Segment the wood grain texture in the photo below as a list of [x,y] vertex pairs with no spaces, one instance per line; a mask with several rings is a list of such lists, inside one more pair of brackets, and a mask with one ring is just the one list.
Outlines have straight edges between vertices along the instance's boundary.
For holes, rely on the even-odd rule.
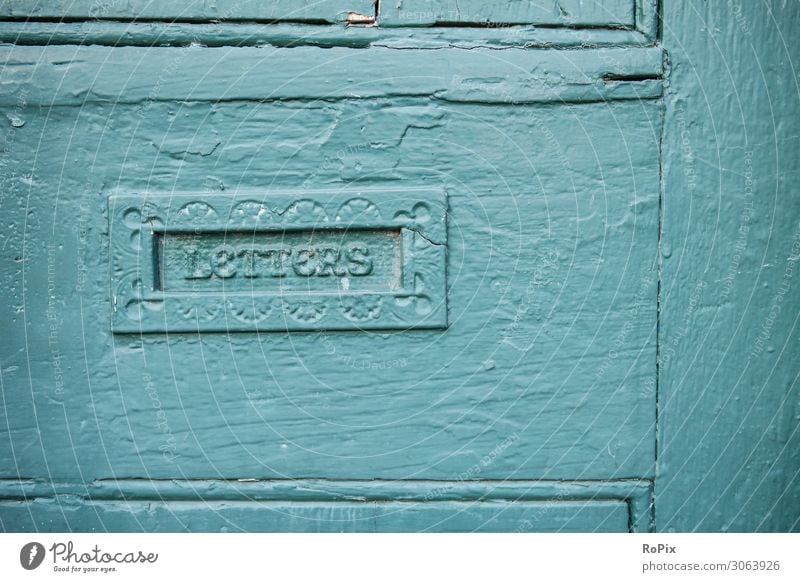
[[521,532],[560,531],[649,531],[652,526],[652,483],[644,481],[588,482],[510,481],[449,482],[445,481],[370,482],[317,480],[295,481],[155,481],[131,480],[98,481],[85,485],[0,480],[0,530],[5,531],[151,531],[421,531],[512,531]]
[[[452,101],[457,90],[462,100],[483,99],[495,92],[488,70],[506,63],[531,71],[603,69],[604,54],[653,67],[657,51],[561,54],[436,51],[423,59],[407,51],[371,50],[341,53],[342,76],[326,72],[284,94],[294,100],[255,102],[246,99],[291,85],[290,68],[317,67],[321,49],[298,49],[270,70],[256,67],[233,101],[225,80],[251,70],[266,52],[246,48],[229,56],[213,84],[200,75],[159,78],[151,50],[25,47],[8,52],[8,95],[28,95],[29,103],[57,101],[50,107],[4,105],[4,112],[25,120],[14,132],[2,210],[14,227],[2,234],[5,253],[25,258],[3,266],[4,328],[10,331],[3,347],[5,394],[2,475],[83,480],[108,477],[193,478],[295,477],[425,479],[609,479],[650,477],[654,471],[655,262],[658,236],[660,102],[653,99],[527,106],[497,94],[494,105]],[[241,334],[184,334],[150,337],[112,337],[108,317],[108,239],[105,199],[115,188],[155,192],[322,187],[349,184],[444,187],[449,196],[447,276],[450,327],[445,332]],[[441,88],[441,72],[470,74],[460,89],[412,97],[399,96],[417,83]],[[365,80],[363,89],[348,82],[348,66],[367,61],[394,74]],[[42,70],[73,69],[57,91]],[[215,61],[214,52],[189,53],[187,64]],[[531,98],[524,81],[512,94]],[[96,59],[109,57],[115,64],[98,68]],[[397,77],[404,67],[417,75]],[[314,99],[329,90],[334,99]]]
[[267,26],[245,22],[219,22],[199,23],[84,21],[80,22],[0,21],[0,41],[22,45],[74,44],[115,46],[162,46],[185,47],[193,43],[208,46],[266,46],[287,47],[310,46],[363,48],[380,46],[410,49],[501,47],[556,48],[593,48],[603,46],[654,45],[655,10],[649,20],[644,20],[643,30],[588,28],[539,27],[526,25],[495,27],[387,27],[334,25],[330,26],[278,23]]
[[31,502],[0,502],[0,531],[27,532],[166,532],[357,532],[368,533],[391,532],[514,532],[521,528],[531,532],[628,532],[628,509],[626,503],[615,501],[579,502],[508,502],[499,501],[416,503],[384,502],[343,502],[334,504],[314,502],[149,502],[106,502],[82,501],[78,503],[38,500]]
[[661,48],[610,48],[579,51],[495,50],[491,49],[415,51],[380,47],[367,50],[309,47],[283,48],[219,48],[187,47],[177,51],[171,48],[50,47],[0,47],[4,90],[0,97],[0,104],[12,106],[22,98],[27,105],[80,105],[96,103],[140,105],[143,109],[156,102],[193,101],[261,101],[361,99],[416,97],[433,97],[443,101],[512,104],[540,103],[603,102],[624,99],[638,100],[660,97],[662,90],[663,55]]
[[800,26],[800,5],[796,2],[721,3],[683,0],[664,3],[664,39],[671,61],[664,147],[664,189],[660,347],[660,450],[656,508],[658,529],[665,531],[797,531],[800,527],[800,406],[798,346],[800,226],[798,137],[800,133],[800,96],[797,73],[800,48],[795,40]]
[[375,3],[371,0],[219,0],[212,2],[204,0],[163,0],[159,1],[145,0],[35,0],[0,0],[0,17],[70,20],[79,19],[152,20],[207,21],[211,20],[232,21],[306,21],[329,22],[345,21],[350,12],[373,15]]

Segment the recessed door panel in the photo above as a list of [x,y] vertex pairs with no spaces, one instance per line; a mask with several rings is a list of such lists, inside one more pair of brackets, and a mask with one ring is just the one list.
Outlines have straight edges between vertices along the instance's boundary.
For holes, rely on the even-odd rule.
[[[271,480],[298,479],[496,483],[507,479],[606,482],[652,479],[655,459],[655,377],[661,60],[659,50],[511,51],[501,60],[494,50],[395,51],[388,49],[190,49],[181,58],[199,80],[165,79],[153,67],[173,49],[87,47],[70,49],[74,68],[63,69],[61,47],[3,48],[11,63],[2,107],[25,122],[12,127],[3,206],[11,227],[5,237],[4,298],[3,376],[5,437],[0,442],[2,477],[84,483],[96,480]],[[555,505],[545,529],[618,529],[626,519],[624,496],[619,504]],[[387,529],[432,528],[462,506],[426,505],[409,522],[387,520]],[[495,506],[466,507],[455,530],[492,522],[510,527]],[[330,74],[340,63],[346,72],[369,62],[393,68],[393,75],[361,78]],[[334,506],[346,516],[373,515],[375,508]],[[514,508],[517,523],[537,508],[522,504]],[[106,497],[98,507],[110,516],[117,510]],[[299,528],[314,511],[289,519]]]

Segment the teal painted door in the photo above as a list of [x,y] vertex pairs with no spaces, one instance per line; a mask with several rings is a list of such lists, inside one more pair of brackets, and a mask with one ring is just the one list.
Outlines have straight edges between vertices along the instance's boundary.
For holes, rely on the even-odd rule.
[[[690,450],[669,432],[672,401],[660,399],[668,373],[663,350],[674,334],[663,291],[672,274],[664,260],[670,174],[661,172],[674,127],[672,102],[664,93],[665,58],[654,1],[379,3],[339,0],[314,3],[263,2],[127,3],[123,9],[88,2],[42,3],[31,1],[1,2],[2,107],[7,123],[2,171],[3,323],[0,524],[7,531],[647,531],[659,527],[660,442],[667,456]],[[662,523],[691,530],[677,510]]]

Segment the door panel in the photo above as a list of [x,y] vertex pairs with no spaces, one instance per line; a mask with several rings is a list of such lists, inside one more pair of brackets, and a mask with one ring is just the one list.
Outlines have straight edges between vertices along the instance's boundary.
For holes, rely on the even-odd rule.
[[158,19],[173,21],[245,21],[336,22],[345,21],[349,13],[373,15],[375,3],[371,0],[271,0],[267,1],[251,0],[217,0],[210,2],[203,0],[185,0],[180,2],[141,0],[128,0],[124,2],[87,0],[0,0],[0,15],[7,17],[39,19],[65,19],[153,20]]
[[[427,26],[475,26],[508,28],[514,25],[532,25],[552,27],[624,29],[637,30],[654,40],[656,32],[657,0],[507,0],[495,2],[476,0],[404,0],[379,3],[379,25],[390,27]],[[520,35],[519,30],[509,29],[507,35]]]
[[651,485],[647,481],[583,482],[510,481],[504,482],[472,481],[412,481],[400,482],[372,481],[367,488],[364,482],[305,480],[259,481],[153,481],[137,480],[99,480],[87,486],[0,484],[0,531],[68,531],[77,527],[84,531],[383,531],[487,531],[545,532],[550,531],[643,531],[650,526]]
[[[623,530],[649,527],[649,509],[633,511],[628,495],[603,496],[596,492],[634,479],[649,493],[655,458],[655,385],[661,52],[657,49],[604,49],[576,51],[462,50],[191,48],[178,53],[169,48],[5,47],[3,112],[25,119],[14,130],[3,211],[12,227],[2,235],[11,260],[3,266],[4,329],[10,330],[3,349],[4,433],[0,477],[57,483],[84,484],[123,479],[148,483],[247,480],[323,479],[322,491],[354,479],[366,497],[382,482],[481,483],[483,494],[444,500],[423,495],[411,507],[393,493],[369,504],[300,505],[288,495],[269,497],[272,506],[211,507],[177,498],[156,511],[186,517],[167,520],[165,528],[219,529],[228,519],[243,529],[337,530],[339,519],[378,519],[375,529],[513,530],[528,521],[534,530]],[[295,325],[210,325],[201,312],[240,297],[250,281],[216,273],[214,293],[178,282],[177,292],[198,296],[180,324],[116,326],[124,283],[137,301],[143,285],[172,285],[185,265],[164,244],[186,251],[182,236],[200,236],[207,251],[228,244],[228,222],[210,223],[209,210],[229,217],[242,201],[245,221],[260,217],[262,202],[277,209],[272,230],[250,229],[251,244],[270,245],[273,236],[292,241],[353,226],[374,230],[346,241],[364,241],[404,272],[376,271],[371,283],[396,293],[382,300],[419,315],[371,325],[327,325],[312,318]],[[135,529],[141,506],[126,508],[110,497],[88,495],[64,514],[60,492],[38,498],[29,490],[23,502],[9,493],[1,511],[6,529],[39,527],[49,519],[91,530],[107,519],[110,528]],[[494,485],[509,480],[588,482],[592,498],[549,492],[537,498],[498,497]],[[375,204],[383,218],[337,223],[338,210],[347,200],[381,200],[387,196],[404,204],[394,209]],[[434,258],[405,283],[407,252],[420,246]],[[288,290],[311,304],[325,290],[317,280]],[[416,233],[411,242],[376,243],[375,232]],[[191,75],[163,75],[163,63],[172,59]],[[347,294],[337,287],[322,303],[332,311]],[[281,223],[293,207],[302,228]],[[125,283],[126,269],[150,274]],[[244,244],[247,231],[233,230],[233,243]],[[158,527],[160,517],[146,516],[142,527]],[[441,224],[441,235],[430,236],[424,225]],[[363,76],[364,66],[392,73]],[[153,488],[140,501],[161,499]],[[182,211],[187,221],[170,235]],[[259,317],[256,302],[243,315]],[[135,217],[124,204],[141,203]]]
[[436,24],[453,23],[526,24],[539,24],[629,26],[634,25],[634,12],[635,4],[633,0],[590,0],[546,1],[512,0],[500,3],[473,1],[439,0],[406,0],[402,2],[384,2],[381,6],[380,18],[383,25]]
[[[657,496],[658,527],[665,531],[800,532],[800,429],[800,374],[798,311],[800,304],[797,263],[800,252],[799,160],[796,135],[800,134],[800,100],[795,63],[800,59],[800,44],[786,41],[800,28],[800,3],[742,3],[735,8],[692,0],[665,2],[665,41],[670,49],[673,71],[667,103],[664,148],[664,196],[660,386],[660,467]],[[708,34],[709,23],[722,23],[718,33]]]
[[36,521],[34,516],[44,515],[25,502],[0,504],[0,514],[12,531],[69,531],[71,524],[79,523],[83,531],[140,531],[151,532],[214,531],[281,532],[399,532],[413,530],[427,532],[510,532],[529,524],[538,532],[583,532],[588,531],[621,533],[628,531],[629,518],[627,505],[623,502],[600,501],[596,502],[508,503],[493,501],[475,503],[453,502],[446,503],[408,504],[394,502],[372,503],[344,503],[332,504],[309,502],[297,503],[277,502],[190,502],[154,503],[148,502],[91,502],[60,506],[60,521]]

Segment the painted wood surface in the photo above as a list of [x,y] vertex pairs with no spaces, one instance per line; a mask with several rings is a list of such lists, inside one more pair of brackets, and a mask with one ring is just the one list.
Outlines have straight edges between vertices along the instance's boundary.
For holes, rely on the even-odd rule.
[[[209,48],[192,46],[176,51],[170,48],[44,47],[0,48],[4,70],[0,105],[13,106],[24,100],[26,106],[41,105],[78,106],[93,103],[137,105],[146,112],[155,103],[252,101],[256,102],[317,100],[309,110],[310,117],[327,101],[345,99],[363,100],[414,98],[466,103],[505,104],[599,102],[656,98],[662,95],[663,52],[658,48],[607,48],[577,52],[572,50],[544,51],[507,48],[500,53],[490,48],[407,51],[401,48],[378,47],[367,50],[310,47],[282,48]],[[365,141],[356,135],[355,147]],[[366,70],[378,72],[364,76]]]
[[46,502],[40,500],[32,502],[0,502],[0,525],[4,531],[26,532],[66,532],[77,528],[84,532],[122,531],[155,533],[196,531],[211,532],[408,532],[513,532],[522,527],[533,532],[603,532],[620,533],[628,531],[628,510],[625,503],[610,501],[584,502],[516,502],[488,501],[471,503],[459,502],[442,502],[407,504],[396,502],[345,502],[334,504],[310,502],[301,503],[236,501],[214,502],[103,502],[85,501],[57,504],[49,511],[41,511]]
[[[616,10],[587,28],[560,12],[546,26],[514,3],[458,3],[463,27],[437,26],[450,3],[424,3],[431,16],[397,19],[412,3],[381,2],[381,27],[343,25],[351,8],[369,15],[372,2],[292,3],[289,18],[282,3],[238,3],[254,13],[200,9],[173,15],[175,4],[153,3],[139,23],[111,21],[116,4],[69,3],[78,22],[59,23],[50,3],[1,2],[0,40],[20,45],[0,47],[0,110],[7,121],[0,168],[2,339],[0,346],[0,523],[3,529],[338,530],[338,520],[370,517],[378,530],[640,530],[650,528],[650,479],[656,477],[655,526],[659,531],[796,531],[800,520],[796,279],[798,206],[791,192],[800,179],[795,144],[799,132],[796,31],[800,23],[797,4],[663,1],[668,95],[661,156],[663,47],[656,40],[655,0],[605,3]],[[355,183],[377,187],[442,186],[450,196],[447,274],[450,326],[446,331],[403,333],[177,334],[119,338],[110,333],[108,197],[121,187],[166,193],[189,190],[223,197],[240,189],[336,187]],[[306,24],[262,24],[283,16]]]
[[489,2],[478,0],[385,0],[380,3],[380,25],[395,26],[409,26],[423,24],[454,24],[479,23],[499,25],[508,24],[528,24],[574,26],[607,26],[612,27],[633,26],[635,21],[635,0],[541,0],[533,2],[529,0],[507,0],[503,2]]
[[579,531],[647,531],[652,527],[651,484],[646,481],[582,482],[510,481],[455,481],[357,482],[322,480],[288,481],[157,481],[137,480],[96,481],[86,486],[37,482],[0,482],[0,531],[108,531],[462,531],[554,532]]
[[[541,53],[537,51],[435,51],[422,56],[412,51],[301,48],[275,53],[258,49],[182,50],[181,70],[198,74],[163,75],[170,49],[34,48],[7,49],[6,112],[25,121],[15,129],[3,211],[17,227],[4,235],[6,248],[24,250],[25,261],[11,262],[3,277],[7,304],[19,307],[4,316],[10,339],[4,346],[4,384],[15,387],[7,401],[4,475],[84,481],[95,478],[203,478],[458,479],[599,479],[646,478],[654,475],[656,276],[658,229],[660,105],[650,80],[603,79],[606,72],[660,72],[660,53],[653,49]],[[326,187],[349,184],[443,187],[449,196],[447,266],[449,329],[390,333],[196,334],[113,337],[108,320],[108,234],[104,200],[119,187],[159,192]],[[367,61],[388,73],[366,79],[356,72]]]
[[[117,46],[153,35],[147,31],[156,31],[158,46],[174,41],[173,32],[191,24],[190,42],[242,46],[255,38],[269,39],[274,32],[264,29],[263,24],[290,23],[312,25],[300,28],[302,34],[291,33],[295,42],[303,42],[303,37],[330,36],[329,24],[338,24],[331,33],[343,39],[342,30],[351,31],[350,39],[384,37],[384,31],[408,28],[407,37],[416,48],[423,47],[426,34],[419,34],[418,27],[425,26],[440,30],[439,36],[451,41],[469,32],[469,28],[496,29],[500,34],[488,35],[509,44],[545,42],[545,46],[572,45],[590,46],[596,39],[624,43],[655,43],[657,36],[657,0],[569,0],[534,2],[519,0],[491,2],[440,0],[399,0],[381,3],[370,0],[272,0],[265,2],[253,0],[223,0],[215,2],[192,0],[188,2],[135,0],[126,2],[87,0],[61,0],[45,2],[38,0],[0,0],[0,38],[15,34],[11,42],[27,44],[40,33],[57,31],[125,30],[112,45]],[[46,44],[57,44],[60,33],[46,39]],[[454,27],[467,27],[456,33]],[[389,32],[390,39],[398,34]]]
[[227,21],[301,21],[334,22],[346,20],[350,12],[368,15],[374,15],[374,0],[217,0],[210,2],[203,0],[157,0],[0,0],[0,16],[27,19],[103,19],[128,20]]
[[[0,38],[19,45],[0,47],[0,108],[6,119],[0,210],[10,226],[0,234],[4,256],[2,326],[10,332],[0,345],[3,398],[0,445],[0,527],[16,531],[646,531],[652,529],[652,481],[656,473],[656,354],[663,52],[655,40],[655,1],[562,2],[544,11],[519,3],[458,3],[475,14],[474,24],[522,24],[505,30],[413,28],[442,21],[441,17],[392,21],[405,7],[383,2],[378,20],[405,29],[343,25],[352,10],[368,26],[377,3],[356,1],[312,3],[145,3],[1,3]],[[241,193],[304,195],[355,189],[392,191],[415,203],[398,215],[439,254],[413,282],[421,291],[400,299],[419,313],[425,280],[437,280],[442,315],[434,329],[328,329],[313,322],[290,332],[240,326],[234,335],[209,327],[150,326],[145,333],[112,333],[118,248],[136,248],[137,231],[115,239],[132,214],[116,215],[112,201],[127,196],[236,204]],[[183,263],[162,249],[143,258],[172,290]],[[428,233],[421,207],[447,194],[440,231]],[[141,207],[139,227],[166,221]],[[380,255],[410,257],[406,241]],[[226,302],[200,289],[200,306]],[[441,193],[416,200],[414,192]]]
[[664,3],[664,42],[671,60],[664,142],[664,188],[660,338],[660,445],[656,508],[659,531],[797,531],[800,527],[800,400],[798,359],[800,286],[797,261],[800,256],[800,158],[797,153],[800,130],[800,93],[798,82],[800,7],[797,2],[712,2],[677,0]]
[[603,46],[654,45],[654,29],[651,25],[643,26],[643,30],[592,28],[539,27],[526,25],[495,27],[404,27],[350,26],[342,24],[330,26],[279,23],[267,26],[245,22],[210,22],[206,23],[83,21],[74,22],[4,21],[0,17],[0,41],[22,45],[74,44],[117,46],[169,46],[184,47],[193,43],[208,46],[259,46],[296,47],[304,45],[353,48],[384,47],[415,49],[497,47],[553,48],[575,47],[592,48]]

